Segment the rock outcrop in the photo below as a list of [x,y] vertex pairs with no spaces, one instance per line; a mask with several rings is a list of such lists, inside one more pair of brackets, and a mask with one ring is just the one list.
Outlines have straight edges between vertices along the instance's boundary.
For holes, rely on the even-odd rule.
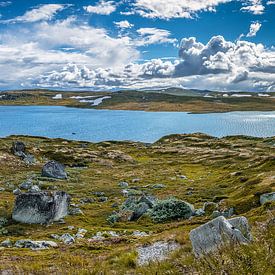
[[24,143],[20,141],[15,141],[17,142],[13,142],[12,146],[11,151],[14,155],[19,157],[27,164],[34,164],[36,161],[33,155],[29,154],[26,150],[26,147]]
[[275,192],[271,192],[273,193],[267,193],[260,196],[260,201],[261,205],[262,205],[267,202],[275,201]]
[[62,191],[58,191],[51,194],[46,192],[40,192],[30,193],[30,192],[19,194],[16,198],[12,216],[13,220],[23,223],[34,224],[47,224],[54,221],[57,221],[63,218],[68,214],[68,210],[70,198],[68,194]]
[[43,166],[42,171],[42,176],[45,177],[60,179],[67,179],[67,173],[66,173],[64,165],[56,161],[49,161]]
[[190,237],[193,247],[193,251],[196,256],[202,256],[211,252],[214,252],[226,244],[239,244],[248,243],[252,238],[249,227],[247,219],[244,217],[238,217],[228,220],[227,220],[222,216],[220,216],[194,229],[190,233]]

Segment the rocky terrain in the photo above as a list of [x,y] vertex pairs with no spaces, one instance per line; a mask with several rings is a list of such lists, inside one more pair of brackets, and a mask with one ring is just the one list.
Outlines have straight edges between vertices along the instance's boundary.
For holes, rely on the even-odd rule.
[[228,137],[220,139],[201,134],[167,136],[152,144],[133,142],[109,142],[93,143],[21,136],[11,136],[0,140],[0,274],[157,274],[221,274],[274,274],[274,260],[275,138],[255,138],[240,136]]

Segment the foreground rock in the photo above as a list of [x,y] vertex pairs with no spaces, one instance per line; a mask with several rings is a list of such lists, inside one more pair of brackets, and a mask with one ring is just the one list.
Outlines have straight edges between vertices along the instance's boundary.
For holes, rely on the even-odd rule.
[[12,216],[13,220],[24,223],[33,224],[45,224],[62,219],[68,214],[68,208],[70,200],[70,196],[66,193],[62,191],[58,191],[51,194],[46,192],[26,193],[19,194],[16,198]]
[[137,250],[138,256],[137,263],[140,265],[145,265],[150,263],[151,262],[157,262],[165,260],[169,255],[172,252],[180,247],[176,242],[161,242],[161,241],[155,243],[151,245],[139,247]]
[[59,246],[54,242],[52,241],[41,241],[23,240],[19,240],[15,243],[15,247],[20,248],[28,248],[32,250],[42,250],[50,248],[55,248]]
[[64,165],[56,161],[49,161],[43,166],[42,171],[42,176],[45,177],[60,179],[67,179],[67,173],[66,173]]
[[197,256],[201,256],[209,253],[214,252],[219,249],[226,244],[239,244],[248,243],[251,241],[252,237],[250,233],[250,228],[247,219],[244,217],[239,217],[227,220],[222,216],[220,216],[209,222],[194,229],[190,233],[190,238],[192,243],[194,254]]

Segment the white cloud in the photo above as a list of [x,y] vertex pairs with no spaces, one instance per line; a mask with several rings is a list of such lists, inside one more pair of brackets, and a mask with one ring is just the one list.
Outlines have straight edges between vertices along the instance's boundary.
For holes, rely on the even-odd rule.
[[260,29],[262,25],[262,24],[258,22],[255,22],[251,24],[250,27],[249,33],[245,36],[250,37],[252,37],[256,36],[257,33]]
[[86,6],[84,8],[87,12],[92,13],[104,15],[109,15],[115,11],[116,9],[116,5],[114,1],[108,1],[102,0],[98,2],[97,5],[93,6],[92,5]]
[[267,5],[275,5],[275,1],[273,0],[269,0],[271,1],[267,1]]
[[129,15],[135,13],[148,18],[159,18],[163,19],[180,18],[191,18],[195,16],[199,12],[206,11],[215,12],[215,7],[220,4],[229,2],[232,0],[203,0],[205,1],[197,0],[149,0],[151,1],[145,0],[135,0],[132,10],[122,14]]
[[118,28],[123,29],[128,29],[133,27],[134,25],[128,22],[127,20],[122,20],[124,21],[114,22],[114,23]]
[[39,21],[46,21],[51,20],[58,11],[60,11],[65,8],[66,5],[56,4],[48,4],[38,7],[26,12],[24,15],[16,17],[16,18],[8,20],[3,21],[1,22],[10,23],[15,23],[24,22],[31,23]]
[[241,8],[242,11],[249,12],[255,15],[260,15],[264,13],[265,8],[262,3],[262,0],[246,0],[244,4],[245,6]]
[[87,66],[79,66],[75,64],[63,68],[62,72],[58,71],[49,72],[38,80],[39,85],[45,86],[68,87],[90,87],[98,89],[127,88],[146,88],[180,86],[199,89],[228,90],[273,91],[275,86],[274,82],[275,68],[275,51],[267,49],[262,45],[244,41],[238,41],[234,43],[226,41],[222,36],[216,36],[211,38],[207,44],[198,43],[195,38],[186,38],[182,40],[179,54],[181,58],[172,62],[167,60],[155,59],[149,61],[142,64],[130,63],[123,67],[110,69],[108,68],[102,68],[92,69]]
[[177,41],[176,39],[170,38],[171,33],[169,31],[161,29],[155,28],[141,28],[137,30],[137,32],[140,36],[140,38],[135,41],[137,42],[135,42],[137,46],[144,46],[153,44],[172,43],[176,43]]

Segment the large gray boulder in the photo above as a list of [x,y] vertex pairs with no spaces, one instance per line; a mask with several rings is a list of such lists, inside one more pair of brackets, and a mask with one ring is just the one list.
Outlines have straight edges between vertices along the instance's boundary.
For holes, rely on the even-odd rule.
[[49,161],[43,166],[42,171],[42,176],[45,177],[60,179],[67,179],[67,173],[66,173],[64,165],[56,161]]
[[[248,243],[252,238],[249,231],[249,226],[246,218],[244,217],[235,218],[228,221],[222,216],[220,216],[190,231],[190,238],[192,243],[193,251],[196,256],[202,256],[211,252],[214,252],[219,249],[226,244],[239,244]],[[244,235],[242,232],[245,232]],[[247,237],[243,236],[246,235]]]
[[275,192],[270,192],[272,193],[267,193],[260,196],[260,201],[261,205],[262,205],[267,202],[275,201]]
[[34,224],[47,224],[54,221],[58,221],[68,215],[68,209],[70,200],[70,196],[66,193],[62,191],[51,193],[43,192],[29,193],[25,193],[19,194],[16,198],[12,216],[13,220],[23,223]]

